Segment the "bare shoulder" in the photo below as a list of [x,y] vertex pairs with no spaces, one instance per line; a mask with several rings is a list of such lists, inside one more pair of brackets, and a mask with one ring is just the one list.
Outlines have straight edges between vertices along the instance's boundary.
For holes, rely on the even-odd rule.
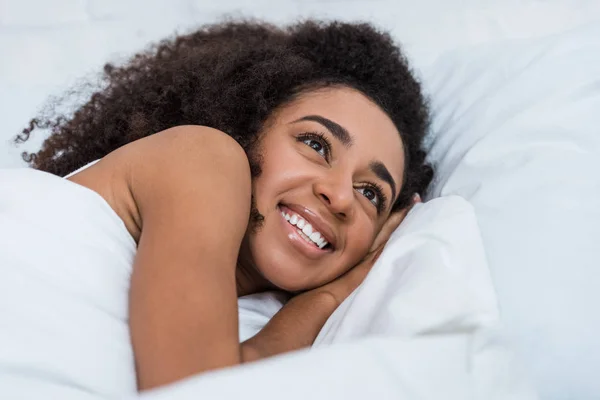
[[241,146],[227,134],[215,129],[203,126],[186,125],[168,129],[135,142],[123,148],[124,152],[123,156],[127,158],[131,167],[137,172],[147,169],[154,173],[171,172],[177,171],[181,175],[193,174],[196,170],[214,166],[224,167],[222,169],[214,170],[213,173],[224,174],[235,172],[235,179],[250,179],[250,171],[247,157]]
[[251,198],[251,179],[249,162],[243,148],[227,134],[212,128],[200,126],[179,126],[155,134],[123,147],[118,155],[126,165],[127,177],[132,195],[138,211],[141,225],[147,226],[148,220],[154,218],[172,218],[181,222],[204,218],[210,219],[222,217],[220,211],[227,210],[231,215],[227,218],[241,229],[245,229],[248,221]]
[[[169,226],[173,229],[197,229],[206,224],[197,224],[200,220],[207,222],[225,219],[230,220],[230,226],[238,227],[231,232],[241,233],[247,226],[251,201],[251,179],[249,162],[245,152],[241,146],[227,134],[215,129],[203,126],[178,126],[129,143],[106,156],[97,164],[73,176],[70,180],[94,190],[102,196],[123,220],[133,238],[138,242],[143,228],[158,225],[147,223],[152,219],[171,219]],[[162,224],[158,232],[164,232],[166,225]],[[186,222],[191,223],[183,227]]]

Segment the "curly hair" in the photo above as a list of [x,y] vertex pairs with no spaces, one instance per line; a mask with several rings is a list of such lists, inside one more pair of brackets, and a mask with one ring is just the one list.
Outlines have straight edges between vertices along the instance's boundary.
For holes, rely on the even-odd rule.
[[32,167],[62,176],[132,141],[177,125],[204,125],[218,129],[232,136],[248,153],[255,143],[268,117],[276,110],[307,91],[334,86],[346,86],[360,91],[380,107],[391,119],[400,133],[405,149],[406,164],[403,188],[394,206],[394,210],[408,206],[414,193],[423,193],[432,179],[433,170],[425,161],[422,141],[429,124],[428,106],[401,50],[388,35],[365,23],[320,22],[308,20],[283,28],[266,23],[249,21],[230,21],[204,26],[194,32],[165,40],[136,55],[123,65],[105,64],[102,76],[102,84],[87,102],[68,115],[58,112],[58,101],[49,114],[34,118],[16,139],[17,143],[26,141],[35,130],[50,129],[50,135],[37,153],[23,153],[23,157]]

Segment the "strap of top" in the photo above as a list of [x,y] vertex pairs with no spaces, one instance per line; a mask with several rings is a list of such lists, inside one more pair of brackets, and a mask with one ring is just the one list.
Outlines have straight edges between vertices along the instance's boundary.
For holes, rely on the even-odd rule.
[[98,162],[100,160],[95,160],[74,171],[70,173],[64,177],[65,179],[70,177],[88,168]]

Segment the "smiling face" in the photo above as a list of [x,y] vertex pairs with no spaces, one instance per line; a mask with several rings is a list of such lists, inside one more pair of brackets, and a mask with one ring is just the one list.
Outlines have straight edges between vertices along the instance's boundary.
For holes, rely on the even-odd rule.
[[331,88],[306,93],[276,112],[267,123],[260,142],[261,165],[262,173],[252,182],[255,205],[264,218],[261,228],[248,234],[247,241],[253,264],[264,279],[283,290],[295,291],[313,288],[333,280],[358,263],[367,253],[386,219],[401,188],[404,169],[404,153],[400,134],[389,117],[375,104],[359,92],[349,88]]

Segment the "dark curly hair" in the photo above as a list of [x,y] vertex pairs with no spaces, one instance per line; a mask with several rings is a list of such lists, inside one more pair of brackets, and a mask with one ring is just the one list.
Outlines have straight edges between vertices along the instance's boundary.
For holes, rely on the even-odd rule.
[[174,126],[188,124],[209,126],[227,133],[237,140],[248,153],[255,143],[267,118],[277,109],[307,91],[334,86],[347,86],[360,91],[386,112],[399,130],[405,149],[406,164],[404,184],[393,210],[408,206],[414,193],[423,193],[432,179],[433,170],[425,161],[422,142],[429,120],[427,104],[402,52],[387,33],[382,33],[367,23],[354,23],[305,21],[283,29],[263,22],[241,21],[226,21],[219,24],[207,25],[192,33],[165,40],[134,56],[123,66],[105,64],[101,86],[88,101],[68,116],[57,111],[60,101],[52,107],[50,113],[31,120],[28,127],[14,140],[19,143],[26,141],[35,129],[50,129],[51,133],[37,153],[24,153],[23,157],[32,167],[62,176],[132,141]]

